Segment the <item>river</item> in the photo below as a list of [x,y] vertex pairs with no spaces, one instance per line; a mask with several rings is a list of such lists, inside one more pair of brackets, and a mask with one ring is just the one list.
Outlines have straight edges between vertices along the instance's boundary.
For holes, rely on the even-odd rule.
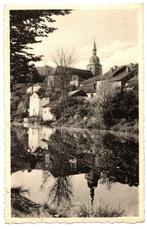
[[[29,127],[20,127],[12,127],[11,132],[11,182],[12,188],[21,187],[28,190],[29,194],[24,193],[24,196],[36,203],[46,204],[52,208],[57,209],[59,214],[64,209],[68,209],[68,214],[72,217],[75,213],[75,209],[79,209],[79,206],[83,206],[88,209],[97,209],[101,206],[111,209],[118,209],[122,211],[122,216],[139,216],[138,207],[139,197],[138,193],[139,181],[138,141],[138,139],[133,136],[126,135],[104,131],[60,128],[51,128],[43,126]],[[84,216],[79,214],[78,216]]]

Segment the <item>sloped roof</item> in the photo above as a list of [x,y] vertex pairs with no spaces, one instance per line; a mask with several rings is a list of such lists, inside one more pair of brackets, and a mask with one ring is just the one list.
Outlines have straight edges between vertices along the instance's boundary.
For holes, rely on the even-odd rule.
[[62,71],[62,69],[65,70],[67,69],[71,75],[77,75],[82,78],[84,79],[88,79],[93,77],[93,75],[91,71],[89,70],[80,69],[76,68],[66,67],[58,66],[56,69],[55,74],[58,74],[61,68]]
[[112,82],[116,81],[127,80],[127,81],[134,77],[134,75],[137,75],[135,74],[139,71],[138,70],[134,68],[134,69],[131,70],[131,68],[129,72],[124,71],[117,75],[114,76],[116,77],[111,78],[110,81]]
[[86,91],[81,90],[83,89],[79,89],[77,90],[71,91],[67,94],[70,96],[74,96],[78,95],[78,94],[82,96],[83,94],[83,96],[87,96],[85,92]]
[[97,82],[98,81],[103,79],[103,75],[99,75],[88,79],[84,81],[83,80],[83,85],[88,84],[92,84]]
[[40,88],[37,92],[33,92],[36,93],[40,98],[49,97],[49,92],[45,90],[46,91],[42,90],[42,88]]
[[122,65],[122,66],[117,67],[113,70],[112,75],[113,77],[120,73],[126,69],[126,65]]
[[96,93],[96,89],[93,88],[91,84],[89,84],[81,86],[77,89],[82,90],[86,93]]

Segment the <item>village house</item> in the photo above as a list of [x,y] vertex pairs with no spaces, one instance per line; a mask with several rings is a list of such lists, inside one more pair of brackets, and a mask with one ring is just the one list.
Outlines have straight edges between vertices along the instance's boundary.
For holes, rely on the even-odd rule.
[[120,88],[121,90],[125,89],[130,90],[134,88],[134,86],[138,85],[138,64],[134,64],[132,63],[128,65],[116,66],[112,67],[109,71],[102,75],[102,66],[100,63],[99,57],[97,55],[96,43],[94,41],[94,45],[92,51],[92,55],[89,60],[89,64],[87,66],[87,70],[83,69],[74,68],[61,66],[57,66],[56,68],[48,67],[50,66],[38,67],[36,68],[40,77],[40,82],[32,85],[26,90],[29,96],[29,115],[30,117],[34,116],[39,117],[44,121],[54,120],[55,119],[53,115],[50,110],[51,110],[51,96],[53,91],[58,90],[61,86],[62,82],[62,76],[67,76],[66,81],[68,96],[83,96],[90,100],[96,97],[99,97],[99,93],[101,88],[104,84],[114,89]]
[[43,109],[44,106],[48,104],[49,104],[50,100],[49,96],[44,94],[45,95],[40,94],[39,91],[38,92],[34,92],[30,95],[29,100],[29,115],[30,117],[37,116],[42,117]]
[[132,89],[138,85],[138,64],[134,64],[132,63],[128,65],[119,66],[115,66],[108,71],[108,72],[103,75],[99,75],[84,81],[82,85],[78,88],[79,92],[81,90],[85,92],[87,96],[88,99],[91,99],[97,96],[99,97],[101,88],[105,86],[107,87],[111,87],[111,89],[116,90],[114,89],[120,88],[121,90],[126,89],[126,90],[131,89]]

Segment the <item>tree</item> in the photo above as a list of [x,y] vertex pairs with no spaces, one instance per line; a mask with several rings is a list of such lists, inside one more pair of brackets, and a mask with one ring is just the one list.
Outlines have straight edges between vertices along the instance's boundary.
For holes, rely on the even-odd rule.
[[[109,104],[109,109],[111,105],[111,102],[110,102],[113,96],[114,97],[116,94],[118,90],[119,92],[119,87],[116,85],[110,82],[106,81],[100,81],[98,86],[97,89],[97,95],[95,99],[93,101],[92,106],[93,104],[93,108],[92,110],[97,121],[98,128],[105,128],[105,125],[107,120],[104,120],[104,115],[106,109],[107,111],[108,107],[108,102]],[[110,114],[109,114],[109,115],[113,116]]]
[[42,56],[37,56],[27,51],[31,48],[27,45],[36,43],[41,42],[41,38],[46,37],[55,30],[58,29],[49,25],[52,23],[56,21],[52,17],[52,16],[57,15],[64,15],[68,14],[72,11],[70,10],[66,10],[62,9],[64,10],[11,10],[10,13],[10,70],[11,82],[11,86],[17,82],[24,82],[31,81],[32,74],[34,74],[34,65],[29,63],[32,61],[34,62],[36,61],[40,61]]
[[58,93],[59,97],[60,95],[62,100],[63,100],[64,108],[64,112],[68,112],[69,113],[68,105],[67,101],[68,95],[68,93],[70,89],[71,71],[71,67],[73,63],[75,58],[74,59],[73,51],[68,51],[61,49],[57,51],[56,54],[53,58],[53,60],[57,67],[56,70],[55,79],[55,83],[58,89],[57,93]]
[[50,189],[48,199],[51,203],[52,204],[53,204],[55,208],[61,209],[65,207],[66,208],[70,206],[71,204],[71,198],[73,194],[72,191],[72,187],[71,178],[68,176],[58,176],[60,177],[56,178],[51,188]]

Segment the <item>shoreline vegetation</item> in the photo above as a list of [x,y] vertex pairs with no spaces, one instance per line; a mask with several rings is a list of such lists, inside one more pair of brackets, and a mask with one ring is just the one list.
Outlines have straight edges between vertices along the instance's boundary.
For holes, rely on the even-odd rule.
[[62,209],[49,207],[47,203],[41,204],[36,203],[24,196],[25,194],[29,195],[29,191],[24,189],[22,188],[24,187],[14,187],[12,188],[11,189],[11,204],[12,208],[11,211],[12,217],[55,217],[53,218],[60,217],[116,217],[125,216],[126,214],[124,210],[119,207],[114,209],[111,207],[100,202],[100,205],[97,207],[91,207],[88,205],[84,204],[76,206],[72,206],[72,211],[70,207],[63,207]]
[[61,98],[57,101],[52,102],[50,105],[51,112],[55,118],[55,120],[47,121],[42,121],[41,117],[29,117],[27,110],[28,110],[28,102],[24,106],[21,100],[21,106],[18,106],[19,109],[13,111],[11,123],[22,123],[25,117],[27,120],[26,124],[32,125],[33,124],[39,124],[54,127],[66,127],[92,129],[105,130],[134,133],[138,134],[138,112],[139,114],[138,105],[138,89],[136,88],[132,90],[121,90],[119,87],[116,91],[105,83],[100,90],[99,97],[94,98],[90,101],[85,98],[80,96],[76,97],[67,97],[66,106],[63,98]]
[[[75,132],[76,128],[78,131],[80,128],[80,132],[82,130],[101,131],[105,131],[114,133],[118,132],[116,133],[132,134],[137,135],[139,130],[138,129],[138,121],[136,120],[133,122],[121,122],[116,125],[111,127],[112,128],[107,129],[103,129],[89,128],[79,122],[74,122],[70,121],[63,124],[62,122],[54,122],[46,123],[38,121],[31,122],[29,121],[28,120],[27,127],[36,127],[41,125],[42,126],[46,126],[50,128],[56,128],[69,129],[74,129]],[[24,125],[24,124],[23,120],[15,120],[11,122],[11,126],[20,126]]]

